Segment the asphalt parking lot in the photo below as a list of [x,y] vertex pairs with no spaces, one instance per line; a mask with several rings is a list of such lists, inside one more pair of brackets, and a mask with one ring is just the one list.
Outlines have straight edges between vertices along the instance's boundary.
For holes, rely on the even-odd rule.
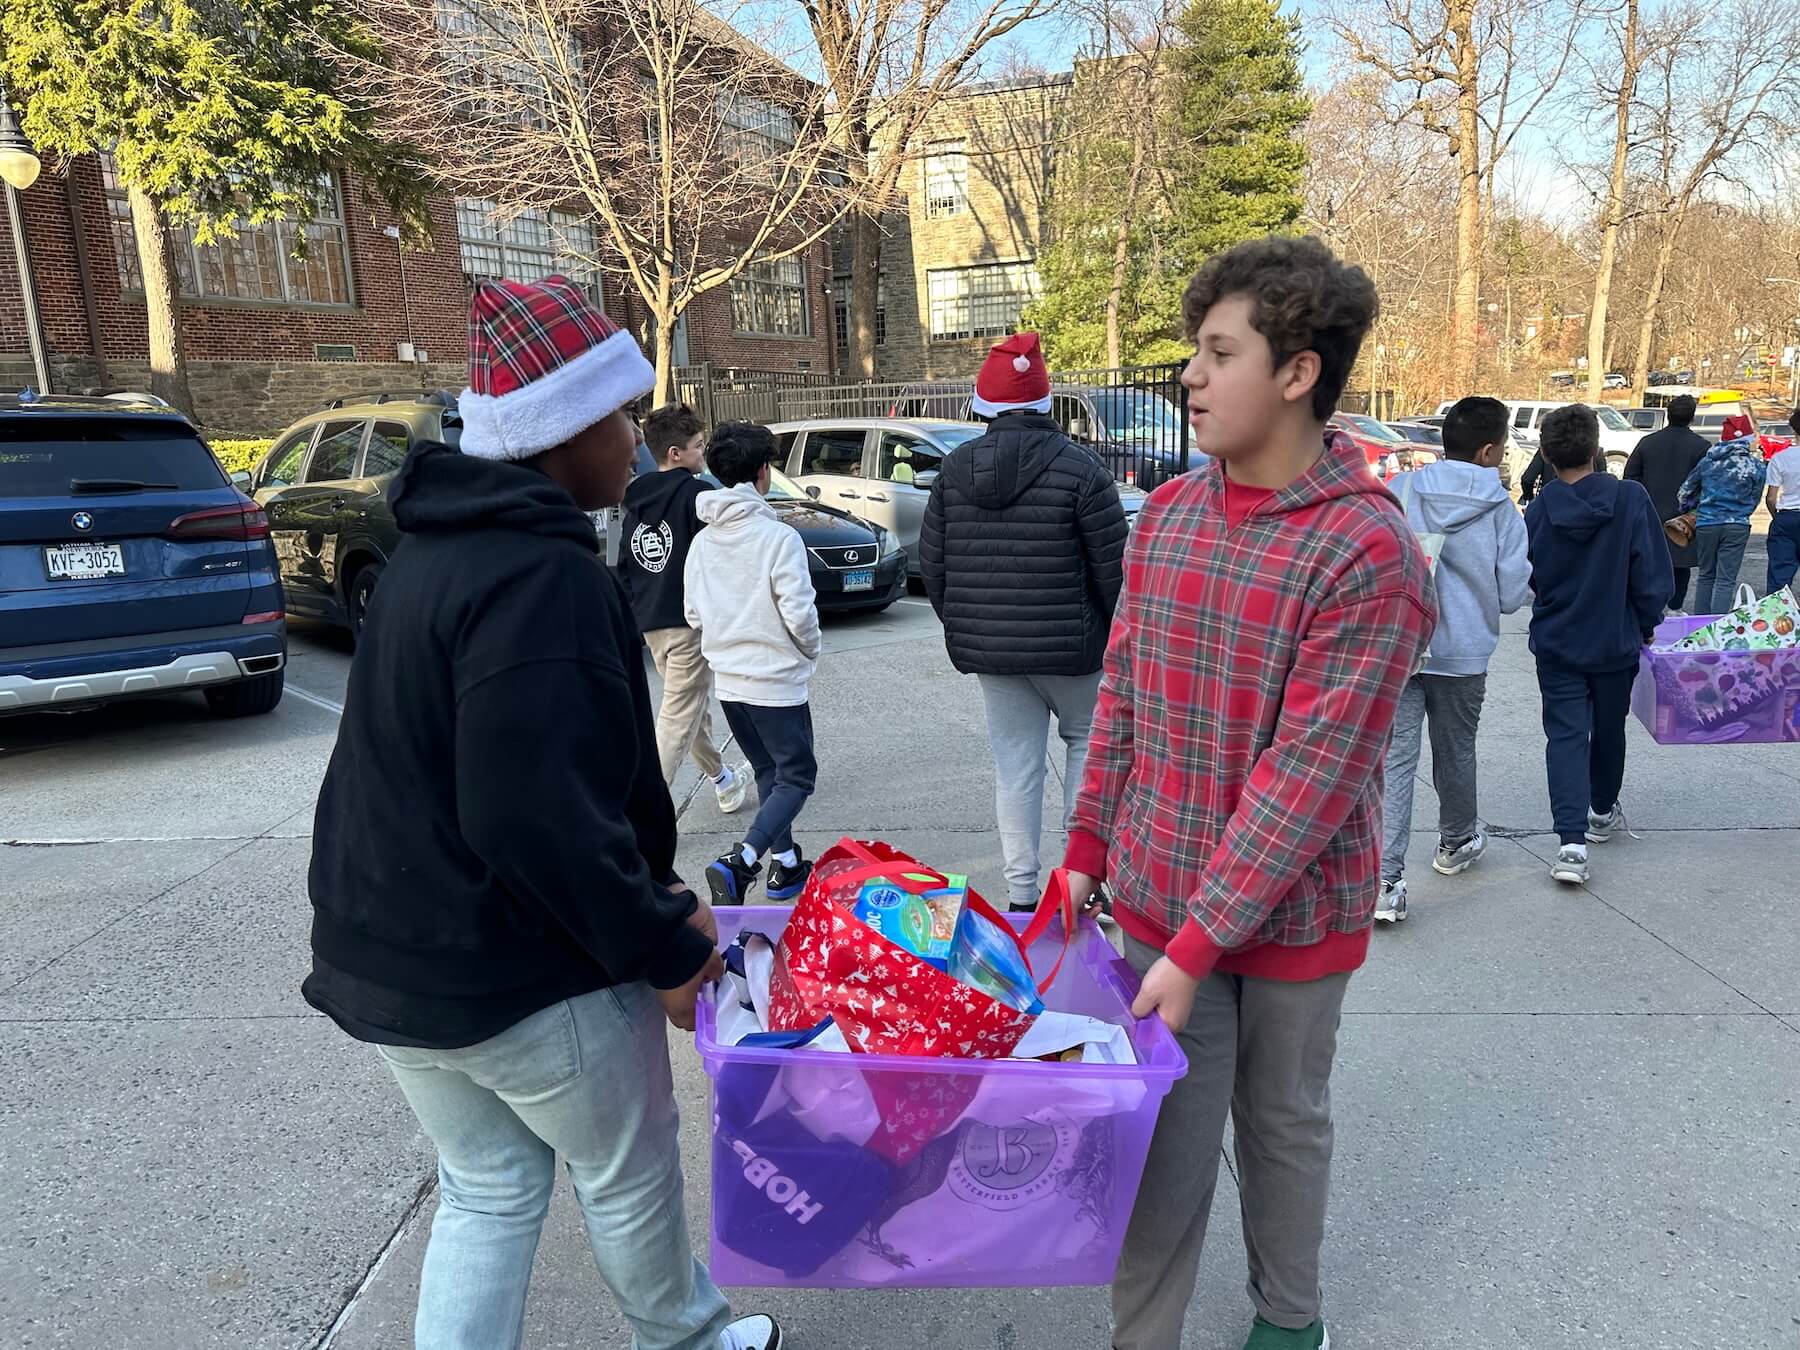
[[[1800,1348],[1800,940],[1792,862],[1800,853],[1800,761],[1793,746],[1659,749],[1634,727],[1626,800],[1638,835],[1596,850],[1593,883],[1572,893],[1551,884],[1536,697],[1520,619],[1512,619],[1496,660],[1481,742],[1484,815],[1503,833],[1479,869],[1449,881],[1421,866],[1431,835],[1415,834],[1413,915],[1353,982],[1335,1083],[1340,1140],[1324,1283],[1335,1345],[1396,1350],[1582,1347]],[[410,1312],[431,1206],[432,1156],[376,1058],[308,1009],[296,992],[308,962],[305,879],[313,798],[337,730],[351,653],[334,633],[296,629],[286,699],[268,718],[213,722],[197,698],[124,706],[85,716],[0,721],[0,1149],[11,1220],[0,1240],[0,1346],[351,1349],[410,1345]],[[883,837],[998,887],[990,776],[977,687],[949,669],[930,608],[912,597],[881,616],[832,620],[815,699],[823,773],[799,832],[811,850],[844,833]],[[783,1314],[797,1348],[1105,1347],[1105,1295],[1096,1289],[892,1293],[741,1292],[738,1306]],[[573,1206],[560,1194],[545,1235],[528,1317],[529,1347],[625,1345],[627,1336],[592,1268]],[[1185,1346],[1237,1350],[1248,1322],[1234,1192],[1226,1178]],[[691,1046],[676,1042],[694,1230],[707,1222],[705,1080]],[[735,834],[688,771],[681,866],[692,875]],[[1422,786],[1416,823],[1429,826],[1435,799]]]

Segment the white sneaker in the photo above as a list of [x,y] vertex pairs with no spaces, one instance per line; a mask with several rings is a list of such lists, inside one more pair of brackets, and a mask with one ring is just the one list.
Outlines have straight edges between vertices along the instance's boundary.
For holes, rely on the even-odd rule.
[[1383,882],[1374,917],[1377,922],[1391,924],[1404,921],[1407,916],[1407,890],[1404,878],[1391,882]]
[[727,766],[725,770],[726,777],[724,782],[714,782],[719,809],[723,814],[733,814],[742,809],[746,801],[751,779],[747,765],[740,765],[734,768]]
[[1477,830],[1472,836],[1460,844],[1452,846],[1441,840],[1432,860],[1433,869],[1442,875],[1449,876],[1457,875],[1467,870],[1482,857],[1487,846],[1487,838],[1484,832]]
[[1551,866],[1551,876],[1558,882],[1574,885],[1585,884],[1589,878],[1588,848],[1583,844],[1570,844],[1561,846],[1556,860]]
[[780,1327],[772,1317],[759,1314],[738,1319],[727,1326],[721,1335],[720,1350],[779,1350],[783,1342]]
[[1611,810],[1604,814],[1595,813],[1590,807],[1586,832],[1587,840],[1591,843],[1607,843],[1615,833],[1622,830],[1633,838],[1638,838],[1630,829],[1621,803],[1615,802]]

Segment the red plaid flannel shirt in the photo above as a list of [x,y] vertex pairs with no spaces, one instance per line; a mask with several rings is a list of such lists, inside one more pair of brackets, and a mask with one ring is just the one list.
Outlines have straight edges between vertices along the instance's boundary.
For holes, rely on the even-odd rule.
[[1361,964],[1378,893],[1384,756],[1399,694],[1424,655],[1435,624],[1435,600],[1425,561],[1401,510],[1349,439],[1334,433],[1319,464],[1228,529],[1219,464],[1174,480],[1152,494],[1133,531],[1070,838],[1067,867],[1111,880],[1120,925],[1200,978],[1215,968],[1281,978],[1313,978]]

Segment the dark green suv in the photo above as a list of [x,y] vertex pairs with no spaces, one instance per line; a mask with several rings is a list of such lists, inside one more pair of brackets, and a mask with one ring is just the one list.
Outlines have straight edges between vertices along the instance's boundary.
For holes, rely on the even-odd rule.
[[255,469],[246,489],[266,511],[290,614],[320,619],[359,632],[382,571],[400,540],[388,497],[388,487],[412,446],[427,439],[456,444],[462,431],[453,396],[443,391],[381,391],[336,399],[284,431]]

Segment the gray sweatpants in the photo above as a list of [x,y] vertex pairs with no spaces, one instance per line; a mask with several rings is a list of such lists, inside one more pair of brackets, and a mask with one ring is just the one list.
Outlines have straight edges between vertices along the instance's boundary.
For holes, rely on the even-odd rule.
[[1049,722],[1054,712],[1059,736],[1065,744],[1064,805],[1058,828],[1065,828],[1079,789],[1101,673],[1078,676],[1013,676],[979,675],[996,773],[996,813],[1010,904],[1035,903],[1038,899],[1039,853]]
[[[1319,1272],[1333,1145],[1329,1084],[1348,973],[1300,983],[1214,973],[1201,984],[1187,1026],[1177,1035],[1189,1068],[1163,1101],[1112,1290],[1115,1350],[1178,1350],[1212,1208],[1227,1112],[1233,1121],[1250,1299],[1259,1315],[1279,1328],[1304,1329],[1320,1318]],[[1124,955],[1142,975],[1162,954],[1126,934]]]
[[1414,789],[1421,746],[1421,726],[1428,722],[1433,755],[1433,785],[1439,797],[1439,841],[1462,842],[1478,830],[1476,741],[1487,676],[1451,676],[1420,674],[1409,680],[1401,694],[1386,760],[1385,829],[1381,876],[1384,883],[1402,878],[1411,829]]

